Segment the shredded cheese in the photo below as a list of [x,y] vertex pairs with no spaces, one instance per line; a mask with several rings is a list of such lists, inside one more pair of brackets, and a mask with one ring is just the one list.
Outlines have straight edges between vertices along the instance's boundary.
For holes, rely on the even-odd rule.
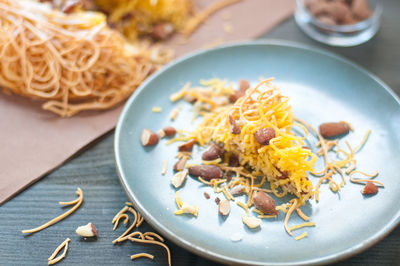
[[162,107],[158,107],[156,106],[152,108],[152,112],[158,113],[162,111]]
[[268,219],[277,217],[277,215],[258,215],[257,218],[264,219]]
[[247,206],[243,203],[239,201],[237,201],[236,204],[241,207],[245,210],[247,215],[249,215],[249,211]]
[[297,204],[297,199],[294,199],[292,204],[288,211],[287,211],[284,222],[284,226],[287,232],[291,237],[292,235],[290,228],[288,226],[288,222],[293,211],[298,207]]
[[174,212],[175,215],[187,214],[191,214],[195,216],[199,215],[198,214],[198,209],[197,205],[191,205],[186,203],[182,201],[179,195],[179,191],[177,191],[176,194],[176,203],[179,209]]
[[290,227],[289,230],[291,231],[299,229],[304,227],[308,227],[315,226],[315,223],[313,222],[306,222],[304,223]]
[[309,221],[310,218],[306,215],[304,214],[300,208],[297,208],[296,211],[299,216],[305,221]]
[[174,121],[178,115],[179,113],[179,109],[175,108],[171,111],[170,118],[173,122]]
[[296,237],[295,236],[295,240],[300,240],[306,237],[307,237],[308,233],[307,235],[307,232],[305,232],[300,235]]
[[188,90],[189,89],[191,84],[188,81],[182,88],[181,90],[175,93],[174,93],[170,96],[170,100],[171,102],[175,102],[179,100],[185,96],[187,94]]
[[161,173],[163,175],[165,175],[167,171],[167,161],[165,160],[163,160],[163,167]]
[[205,161],[207,160],[202,160],[202,164],[205,165],[215,165],[220,163],[221,162],[221,158],[218,158],[214,160]]

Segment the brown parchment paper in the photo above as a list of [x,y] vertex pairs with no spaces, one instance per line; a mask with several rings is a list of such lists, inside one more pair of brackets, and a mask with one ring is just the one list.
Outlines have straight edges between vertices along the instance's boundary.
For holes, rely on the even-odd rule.
[[[117,122],[122,106],[117,107],[111,110],[102,112],[87,112],[79,114],[71,118],[62,118],[41,109],[41,102],[12,95],[7,95],[0,92],[0,205],[25,188],[59,166],[69,158],[94,140],[114,128]],[[214,46],[228,42],[253,39],[268,31],[280,22],[290,16],[294,12],[295,0],[244,0],[212,15],[188,40],[176,34],[166,45],[176,50],[177,57],[189,52]],[[215,0],[197,0],[196,5],[200,10]]]

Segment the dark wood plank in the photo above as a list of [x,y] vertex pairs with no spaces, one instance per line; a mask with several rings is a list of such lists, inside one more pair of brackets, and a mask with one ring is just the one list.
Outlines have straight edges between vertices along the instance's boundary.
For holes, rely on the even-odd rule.
[[[110,242],[123,232],[124,225],[112,232],[111,219],[124,204],[127,198],[118,180],[115,170],[113,154],[113,133],[106,136],[95,145],[67,163],[7,203],[0,207],[0,265],[45,265],[50,254],[66,237],[71,237],[70,249],[66,258],[58,265],[131,265],[129,255],[140,252],[148,252],[155,255],[155,260],[141,259],[135,263],[141,265],[163,265],[167,263],[165,250],[157,247],[127,243],[120,245],[114,245]],[[263,37],[269,39],[281,39],[295,41],[324,48],[342,55],[359,64],[379,77],[400,94],[400,22],[398,16],[400,9],[398,0],[384,1],[385,6],[382,26],[377,36],[371,42],[352,48],[332,48],[318,43],[310,39],[299,30],[292,18]],[[396,228],[391,234],[369,250],[335,265],[400,265],[400,228]],[[30,236],[23,236],[19,230],[36,226],[62,213],[63,209],[57,203],[61,200],[70,200],[75,198],[74,192],[79,185],[85,193],[85,201],[79,210],[70,217],[43,231]],[[173,265],[219,265],[195,255],[167,241],[172,253]],[[82,241],[74,232],[77,226],[85,224],[92,221],[98,228],[100,236],[95,242]],[[146,223],[143,230],[152,230]]]

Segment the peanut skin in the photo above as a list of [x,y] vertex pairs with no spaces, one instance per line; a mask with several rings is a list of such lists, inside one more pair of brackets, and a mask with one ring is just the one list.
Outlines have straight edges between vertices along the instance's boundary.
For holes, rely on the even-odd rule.
[[234,167],[238,167],[240,164],[239,157],[235,154],[232,153],[229,158],[229,166]]
[[254,136],[257,142],[262,145],[268,145],[271,139],[275,138],[275,130],[272,128],[266,127],[268,128],[264,128],[257,130],[254,134]]
[[203,153],[202,158],[202,160],[208,161],[217,159],[221,157],[224,152],[224,151],[222,148],[215,144],[213,144]]
[[257,209],[261,210],[264,214],[273,215],[279,214],[278,213],[278,211],[276,209],[276,204],[273,198],[266,193],[261,191],[257,191],[253,196],[253,202],[257,208]]
[[247,80],[243,79],[239,81],[239,89],[234,92],[235,93],[230,96],[230,101],[234,103],[235,102],[241,97],[244,96],[247,89],[250,88],[250,84]]
[[159,23],[154,26],[152,31],[151,36],[154,40],[158,41],[167,39],[174,31],[174,28],[172,24],[163,22],[165,23]]
[[377,193],[378,192],[378,188],[373,182],[367,181],[365,186],[363,190],[362,189],[362,194],[367,195],[372,195]]
[[176,171],[181,171],[185,169],[185,166],[188,158],[186,157],[181,158],[179,161],[178,160],[175,164],[173,168]]
[[144,129],[141,134],[140,139],[142,145],[145,146],[153,146],[157,144],[159,140],[159,138],[157,134],[152,131],[148,129]]
[[162,129],[167,137],[169,137],[174,136],[177,132],[175,128],[171,126],[166,126],[168,127],[165,127]]
[[219,167],[215,165],[194,165],[189,168],[189,174],[193,176],[198,176],[203,178],[207,180],[215,179],[219,179],[223,176],[223,172],[220,167]]
[[236,120],[230,115],[228,116],[229,122],[229,128],[231,133],[236,135],[241,133],[241,129],[238,124]]
[[331,138],[345,134],[346,134],[350,131],[350,127],[347,123],[343,122],[327,122],[329,123],[324,123],[319,126],[319,131],[321,135],[325,138]]
[[195,140],[191,140],[191,141],[185,143],[179,146],[178,145],[178,150],[181,152],[186,152],[191,151],[195,143]]

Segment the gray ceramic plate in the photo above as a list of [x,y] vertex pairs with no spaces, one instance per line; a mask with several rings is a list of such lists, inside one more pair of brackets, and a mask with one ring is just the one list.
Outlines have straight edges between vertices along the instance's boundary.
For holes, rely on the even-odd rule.
[[[226,46],[197,53],[174,62],[147,80],[126,104],[117,126],[115,137],[115,151],[117,168],[123,186],[136,207],[156,230],[179,245],[195,253],[220,262],[259,265],[271,264],[281,265],[328,263],[351,256],[371,246],[390,232],[400,221],[399,203],[400,199],[399,165],[400,159],[400,110],[399,99],[384,83],[366,71],[345,59],[324,51],[298,45],[279,42],[261,43],[257,42]],[[312,200],[303,210],[316,223],[316,227],[295,231],[296,236],[307,230],[308,237],[298,242],[287,235],[283,226],[284,215],[263,222],[260,230],[248,230],[241,221],[242,209],[232,204],[232,210],[226,221],[219,217],[212,190],[189,177],[180,193],[183,200],[189,203],[196,203],[199,207],[199,217],[173,215],[175,207],[175,190],[169,185],[178,144],[166,146],[164,140],[153,148],[143,148],[138,138],[145,127],[156,131],[167,124],[186,129],[195,127],[191,122],[191,106],[183,102],[174,104],[169,101],[169,95],[179,89],[188,81],[195,85],[200,80],[216,77],[236,82],[244,77],[255,84],[261,77],[276,77],[276,83],[282,86],[283,93],[290,96],[295,116],[306,120],[316,127],[322,122],[344,120],[351,122],[356,130],[346,138],[354,147],[368,129],[372,129],[372,133],[366,145],[356,156],[359,169],[368,172],[380,171],[378,179],[386,185],[374,197],[363,197],[360,191],[363,186],[349,183],[337,194],[332,193],[325,184],[322,189],[319,204]],[[169,119],[169,112],[179,104],[183,107],[176,121],[172,123]],[[167,160],[169,168],[165,177],[160,174],[163,160]],[[303,222],[297,215],[293,215],[289,225]],[[235,233],[243,236],[241,242],[234,242],[230,239]],[[152,113],[152,106],[162,106],[162,113]],[[213,196],[207,201],[203,194],[205,191]],[[195,153],[199,157],[200,150],[196,148]],[[315,184],[318,180],[311,177]]]

